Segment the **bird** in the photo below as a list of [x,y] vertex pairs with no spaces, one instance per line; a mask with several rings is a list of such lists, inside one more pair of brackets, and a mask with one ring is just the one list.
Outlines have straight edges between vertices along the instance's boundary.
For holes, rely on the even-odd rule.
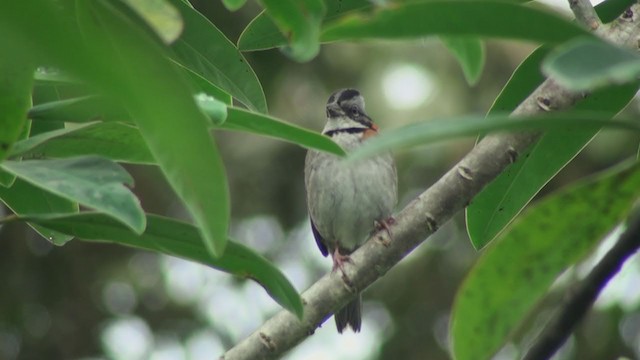
[[[305,184],[311,229],[318,247],[323,256],[331,255],[333,260],[333,271],[340,270],[345,278],[344,265],[351,261],[349,255],[365,242],[370,235],[381,228],[389,229],[388,225],[393,222],[392,212],[397,202],[397,171],[391,154],[385,154],[353,162],[345,162],[339,156],[314,150],[308,150],[305,160]],[[379,128],[365,112],[364,98],[358,90],[348,88],[336,91],[329,98],[326,105],[326,115],[327,121],[322,133],[329,137],[348,153],[359,147],[364,142],[378,134]],[[359,332],[361,328],[361,293],[355,299],[334,314],[337,329],[340,334],[349,326],[353,332]]]

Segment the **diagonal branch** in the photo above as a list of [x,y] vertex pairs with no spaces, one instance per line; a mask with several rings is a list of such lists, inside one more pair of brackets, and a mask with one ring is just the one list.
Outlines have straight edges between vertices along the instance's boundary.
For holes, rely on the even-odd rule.
[[634,214],[628,223],[626,231],[621,235],[614,246],[594,268],[591,272],[582,282],[580,286],[563,305],[558,314],[544,329],[522,360],[536,360],[549,359],[562,345],[593,304],[610,279],[617,274],[626,260],[640,248],[640,214]]
[[[305,304],[303,320],[299,320],[289,312],[282,310],[264,323],[261,327],[222,356],[224,360],[276,358],[309,336],[333,313],[378,279],[458,212],[464,209],[481,190],[539,139],[541,133],[505,133],[486,136],[457,164],[433,185],[395,216],[396,223],[390,227],[393,234],[393,241],[382,241],[383,233],[377,234],[351,255],[354,265],[346,267],[345,271],[350,281],[346,282],[336,273],[326,274],[301,295]],[[531,115],[542,112],[568,109],[584,95],[566,90],[551,79],[547,79],[513,111],[512,116]],[[620,18],[609,24],[600,26],[599,36],[619,45],[637,48],[640,33],[640,5],[635,4]]]
[[589,29],[598,33],[598,30],[602,24],[594,8],[589,0],[569,0],[569,5],[577,21]]

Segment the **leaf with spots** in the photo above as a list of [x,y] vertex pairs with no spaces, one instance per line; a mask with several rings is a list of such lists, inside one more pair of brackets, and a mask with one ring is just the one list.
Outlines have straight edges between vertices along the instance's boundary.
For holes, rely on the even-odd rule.
[[[588,255],[608,231],[624,218],[640,194],[640,163],[626,163],[598,176],[578,183],[536,204],[522,214],[506,233],[487,248],[471,271],[458,291],[452,314],[451,329],[452,347],[456,360],[489,359],[509,337],[532,309],[542,298],[555,280],[562,272]],[[564,219],[578,219],[581,221],[564,221]]]

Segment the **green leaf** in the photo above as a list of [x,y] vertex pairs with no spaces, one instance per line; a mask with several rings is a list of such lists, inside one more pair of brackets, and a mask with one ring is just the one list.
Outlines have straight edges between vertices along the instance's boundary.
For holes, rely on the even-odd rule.
[[[17,139],[18,141],[14,143],[11,148],[10,157],[12,152],[16,149],[16,144],[22,140],[27,138],[32,129],[31,120],[26,120]],[[15,175],[5,171],[0,168],[0,187],[11,187],[16,179]],[[21,158],[17,158],[13,160],[21,160]]]
[[[640,194],[640,164],[626,163],[624,167],[619,167],[589,181],[579,183],[542,201],[526,211],[507,233],[489,246],[473,268],[458,291],[452,314],[451,335],[454,357],[459,360],[489,359],[508,338],[548,290],[554,281],[563,271],[589,254],[603,237],[619,221],[623,219]],[[575,221],[563,221],[563,219],[580,219],[578,226]]]
[[195,87],[196,91],[202,93],[206,94],[213,97],[222,102],[228,105],[233,105],[232,96],[223,90],[216,86],[206,79],[197,73],[179,63],[174,61],[174,63],[185,72],[193,87]]
[[313,131],[298,127],[271,117],[250,112],[236,108],[229,108],[227,120],[223,124],[219,125],[220,129],[250,132],[255,134],[273,137],[277,139],[287,141],[308,148],[324,151],[338,155],[344,155],[345,153],[340,146],[333,142],[330,138]]
[[545,79],[540,70],[542,60],[546,57],[549,52],[549,46],[541,46],[532,52],[518,67],[514,72],[495,100],[487,115],[491,115],[501,113],[511,112],[535,90]]
[[33,81],[33,73],[35,68],[29,61],[25,61],[24,57],[19,54],[14,54],[15,49],[7,46],[11,45],[11,41],[4,40],[0,39],[0,45],[5,51],[0,60],[0,161],[6,158],[14,142],[18,140],[27,121],[26,113],[31,105],[31,88]]
[[126,246],[158,252],[201,263],[231,274],[251,279],[262,285],[272,298],[286,309],[301,317],[303,309],[301,299],[295,289],[283,274],[275,266],[262,256],[242,245],[233,241],[229,241],[224,255],[217,258],[212,257],[204,246],[197,228],[185,223],[151,214],[147,214],[148,224],[144,234],[137,235],[113,220],[99,214],[84,213],[82,214],[51,219],[41,218],[27,219],[47,227],[89,241],[100,241],[111,242]]
[[[229,130],[250,132],[294,143],[304,147],[325,151],[339,155],[344,155],[344,151],[329,138],[317,133],[271,117],[237,108],[227,108],[225,104],[215,99],[200,96],[196,96],[197,104],[205,114],[209,116],[212,125],[217,128]],[[81,128],[74,130],[65,129],[22,142],[17,150],[12,154],[27,153],[38,155],[42,149],[33,148],[50,138],[56,138],[71,132],[68,136],[80,140],[87,136],[98,139],[102,138],[113,139],[107,141],[118,141],[118,135],[110,136],[111,131],[102,134],[100,129],[115,129],[124,133],[123,138],[122,151],[116,148],[103,148],[99,154],[118,161],[138,163],[154,162],[152,157],[147,157],[143,149],[135,138],[135,129],[125,124],[113,123],[117,125],[95,124],[90,128]],[[98,118],[98,114],[105,114],[108,103],[95,97],[84,97],[42,104],[34,107],[31,111],[34,117],[40,120],[56,119],[66,121],[83,122]],[[125,112],[113,107],[109,110],[114,114]],[[90,136],[83,134],[91,130]],[[110,115],[103,119],[112,119]],[[72,141],[68,138],[65,142]]]
[[377,38],[384,39],[417,38],[431,35],[493,37],[525,40],[541,43],[559,43],[577,36],[591,36],[587,31],[559,16],[545,11],[509,2],[468,0],[451,1],[445,0],[435,0],[424,2],[411,2],[381,9],[372,15],[355,15],[347,17],[328,25],[323,31],[321,40],[328,42],[334,41]]
[[52,69],[41,67],[36,69],[34,75],[34,79],[36,84],[43,85],[79,84],[81,81],[68,74],[64,73],[57,69]]
[[33,160],[17,162],[13,161],[6,161],[0,165],[3,169],[12,173],[23,180],[35,186],[59,196],[102,212],[118,220],[137,233],[141,233],[145,230],[146,220],[143,211],[138,200],[133,193],[122,184],[133,186],[133,178],[119,165],[106,159],[95,156],[85,156],[58,160]]
[[[261,50],[284,46],[287,44],[287,39],[280,31],[277,26],[267,12],[263,11],[251,21],[249,25],[244,29],[238,40],[238,46],[240,50],[245,51]],[[368,0],[343,0],[339,1],[326,1],[327,11],[322,23],[326,23],[339,18],[349,13],[364,12],[368,10],[372,10],[375,6],[375,2]]]
[[349,162],[392,150],[429,144],[457,137],[472,136],[498,131],[514,131],[531,130],[555,132],[562,131],[563,136],[584,131],[591,133],[597,132],[601,127],[618,128],[635,131],[640,131],[640,122],[633,121],[609,120],[611,115],[607,113],[571,112],[553,113],[515,119],[506,114],[499,114],[484,116],[472,116],[456,119],[431,120],[426,122],[417,123],[391,130],[368,140],[348,155]]
[[221,124],[225,122],[227,117],[227,104],[220,101],[215,98],[205,94],[199,94],[196,98],[197,103],[200,109],[207,115],[214,125]]
[[236,11],[243,7],[246,2],[246,0],[222,0],[223,3],[226,8],[231,11]]
[[[582,128],[569,131],[558,131],[544,134],[541,139],[480,192],[466,210],[467,229],[472,243],[476,249],[480,249],[490,242],[504,227],[510,223],[549,180],[555,176],[598,132],[599,128]],[[489,113],[490,115],[501,112],[511,111],[544,80],[538,67],[549,49],[543,47],[536,50],[521,64],[498,97]],[[637,91],[637,83],[623,86],[601,89],[580,102],[573,108],[575,112],[590,111],[599,113],[602,119],[611,118],[627,105]]]
[[76,11],[83,35],[94,44],[107,44],[95,49],[101,57],[108,58],[111,66],[123,70],[126,76],[119,78],[121,89],[111,88],[111,94],[124,104],[134,119],[150,150],[172,186],[183,200],[201,231],[207,247],[212,254],[219,256],[223,253],[227,238],[229,215],[229,196],[223,165],[214,142],[208,131],[208,120],[197,107],[191,93],[176,67],[167,60],[165,52],[141,29],[129,21],[110,3],[103,1],[77,1]]
[[127,111],[104,98],[100,96],[84,96],[80,97],[42,103],[34,106],[29,110],[28,115],[30,119],[37,120],[56,121],[80,123],[98,121],[96,120],[111,121],[131,121],[131,118]]
[[[180,12],[185,22],[185,26],[181,37],[171,46],[175,53],[174,60],[202,77],[231,95],[252,110],[267,113],[267,106],[264,93],[255,73],[239,50],[226,38],[224,34],[202,15],[181,0],[170,0]],[[216,96],[216,94],[209,93],[209,95]]]
[[[18,216],[36,216],[41,215],[48,216],[75,213],[79,211],[78,204],[65,198],[61,197],[37,187],[19,178],[18,178],[10,188],[0,187],[0,200]],[[56,245],[63,245],[74,237],[72,236],[55,231],[34,223],[28,223],[36,232],[49,241]]]
[[640,57],[633,52],[606,42],[594,39],[582,39],[577,39],[555,49],[543,62],[543,71],[559,83],[569,89],[574,91],[591,90],[608,85],[624,83],[635,81],[640,73]]
[[179,13],[176,8],[171,5],[167,0],[122,0],[129,6],[141,17],[142,17],[154,31],[166,44],[170,44],[177,39],[181,32],[183,27],[183,23]]
[[35,158],[64,158],[89,154],[98,155],[118,162],[142,164],[155,164],[155,161],[139,131],[135,126],[117,122],[85,124],[71,128],[56,130],[40,134],[19,142],[14,146],[11,156],[20,155]]
[[268,14],[273,20],[280,30],[289,40],[289,46],[283,49],[285,54],[298,61],[307,61],[312,59],[318,54],[320,47],[319,39],[320,33],[320,26],[326,10],[323,0],[261,0]]
[[602,22],[607,23],[612,21],[622,14],[626,10],[637,1],[635,0],[606,0],[595,6],[595,9]]
[[485,57],[484,42],[478,38],[468,37],[440,37],[443,43],[456,58],[462,67],[466,80],[470,85],[474,85],[477,83],[481,76],[485,61]]

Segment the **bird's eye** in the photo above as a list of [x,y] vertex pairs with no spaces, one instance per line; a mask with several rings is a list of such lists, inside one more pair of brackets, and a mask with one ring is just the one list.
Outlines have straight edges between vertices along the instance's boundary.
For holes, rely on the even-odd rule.
[[350,110],[351,114],[355,116],[359,115],[359,111],[357,107],[352,107]]

